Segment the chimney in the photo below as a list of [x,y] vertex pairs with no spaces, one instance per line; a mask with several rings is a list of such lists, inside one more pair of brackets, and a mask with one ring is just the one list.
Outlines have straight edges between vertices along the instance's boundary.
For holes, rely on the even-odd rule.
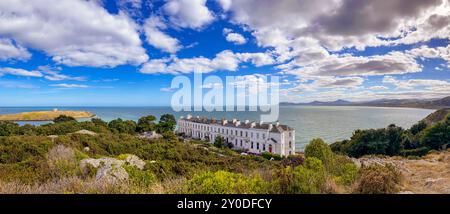
[[263,121],[260,121],[259,124],[260,126],[263,125]]
[[280,124],[278,121],[277,121],[275,124],[277,128]]
[[190,115],[189,113],[186,118],[189,119],[193,118],[192,117],[191,113]]
[[237,127],[238,126],[242,123],[238,120],[238,121],[235,122],[235,126]]
[[271,123],[268,124],[268,128],[269,132],[273,127],[273,124]]
[[226,125],[228,122],[228,120],[224,119],[222,119],[222,125]]
[[249,120],[245,120],[245,122],[243,123],[248,124],[249,122]]
[[250,128],[252,128],[256,126],[256,124],[257,123],[253,122],[250,124]]
[[236,123],[237,121],[236,117],[235,119],[234,117],[232,120],[233,123]]

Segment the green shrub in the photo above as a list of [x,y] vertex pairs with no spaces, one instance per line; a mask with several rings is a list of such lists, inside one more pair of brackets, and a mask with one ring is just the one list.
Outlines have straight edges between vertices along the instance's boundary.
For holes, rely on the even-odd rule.
[[333,176],[334,180],[339,184],[344,185],[348,185],[352,184],[355,180],[357,176],[358,172],[358,168],[351,159],[350,160],[347,156],[339,155],[334,155],[332,163],[328,169],[329,173]]
[[61,115],[59,116],[54,119],[53,120],[54,123],[66,122],[75,121],[77,120],[73,117],[65,115]]
[[127,172],[129,176],[130,181],[133,185],[141,188],[148,187],[155,183],[157,180],[154,174],[150,171],[145,170],[141,170],[133,166],[123,166],[123,167]]
[[293,168],[289,166],[283,169],[278,173],[277,178],[274,182],[274,189],[278,189],[277,193],[290,194],[301,194],[310,193],[308,194],[320,193],[324,190],[325,186],[326,178],[326,172],[324,167],[322,161],[314,157],[310,157],[305,160],[305,165]]
[[395,167],[391,165],[383,165],[373,164],[375,165],[366,166],[361,168],[358,177],[356,189],[354,191],[355,193],[366,194],[392,194],[398,192],[398,186],[401,181],[401,176],[400,172],[395,169]]
[[305,149],[304,153],[306,158],[312,157],[316,158],[320,160],[327,166],[332,163],[331,162],[333,157],[333,154],[329,145],[325,143],[322,139],[318,138],[320,139],[313,139],[305,148]]
[[271,160],[273,157],[273,160],[280,160],[282,159],[281,155],[277,154],[275,154],[267,152],[264,152],[260,155],[263,157],[269,160]]
[[406,157],[413,156],[423,156],[427,154],[430,150],[430,148],[426,147],[419,147],[421,148],[411,149],[405,149],[400,151],[401,155]]
[[444,149],[449,143],[450,145],[450,125],[446,122],[440,122],[424,130],[420,140],[421,144],[428,147],[432,149],[439,150]]
[[224,171],[218,171],[216,172],[207,172],[196,175],[183,186],[183,192],[191,194],[260,194],[267,193],[269,184],[261,179],[259,176],[248,177],[241,174],[228,172]]

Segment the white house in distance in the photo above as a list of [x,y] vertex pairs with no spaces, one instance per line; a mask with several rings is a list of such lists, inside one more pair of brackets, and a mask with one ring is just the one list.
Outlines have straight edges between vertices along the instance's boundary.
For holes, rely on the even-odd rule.
[[236,119],[229,121],[225,119],[217,120],[213,118],[210,119],[206,117],[194,117],[189,115],[186,117],[181,117],[177,122],[177,132],[189,137],[196,139],[205,140],[213,143],[216,137],[221,136],[228,142],[233,144],[235,148],[246,150],[250,153],[259,154],[263,152],[267,152],[281,155],[282,156],[287,156],[295,153],[295,130],[286,125],[268,123],[257,122],[251,122],[247,120],[243,122]]

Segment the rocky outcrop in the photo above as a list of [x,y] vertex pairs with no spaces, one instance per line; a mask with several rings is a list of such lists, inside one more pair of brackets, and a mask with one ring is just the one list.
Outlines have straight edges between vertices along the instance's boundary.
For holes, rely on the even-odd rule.
[[127,180],[129,176],[125,169],[123,168],[124,164],[135,167],[142,170],[145,166],[145,162],[135,155],[126,155],[125,159],[121,160],[114,158],[108,157],[104,157],[96,159],[92,158],[88,158],[81,160],[80,164],[80,168],[85,171],[88,171],[88,166],[97,169],[96,176],[96,180],[100,180],[106,182],[114,183],[115,182]]

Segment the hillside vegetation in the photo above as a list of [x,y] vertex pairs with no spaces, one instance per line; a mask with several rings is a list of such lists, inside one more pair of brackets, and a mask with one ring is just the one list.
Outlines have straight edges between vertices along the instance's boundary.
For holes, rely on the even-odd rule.
[[[242,155],[224,142],[211,143],[194,140],[184,139],[174,133],[176,121],[173,115],[162,115],[157,124],[155,117],[150,115],[135,121],[118,119],[108,122],[95,118],[90,121],[79,122],[68,116],[55,117],[54,123],[38,126],[25,125],[21,126],[9,121],[0,121],[0,193],[187,193],[192,194],[273,193],[277,194],[354,193],[374,194],[404,191],[422,192],[412,188],[413,174],[406,173],[393,158],[367,157],[357,159],[346,156],[359,156],[370,154],[387,153],[391,156],[406,149],[395,144],[406,132],[420,138],[420,145],[430,146],[435,144],[423,139],[432,139],[436,136],[441,136],[448,128],[447,120],[428,126],[419,125],[409,130],[394,126],[381,130],[360,130],[358,136],[350,140],[349,148],[337,143],[331,147],[320,139],[314,139],[305,148],[304,154],[282,157],[266,153],[262,155]],[[160,134],[158,138],[149,138],[141,133],[154,131]],[[358,142],[369,142],[367,147],[361,146]],[[411,156],[403,160],[417,160]],[[354,143],[359,145],[352,149]],[[432,169],[443,169],[437,166]],[[408,172],[414,172],[411,167]]]
[[63,115],[69,116],[75,118],[90,118],[95,116],[95,115],[89,112],[85,111],[62,111],[56,110],[58,111],[42,111],[24,112],[16,114],[12,114],[0,115],[0,121],[51,121],[60,116]]

